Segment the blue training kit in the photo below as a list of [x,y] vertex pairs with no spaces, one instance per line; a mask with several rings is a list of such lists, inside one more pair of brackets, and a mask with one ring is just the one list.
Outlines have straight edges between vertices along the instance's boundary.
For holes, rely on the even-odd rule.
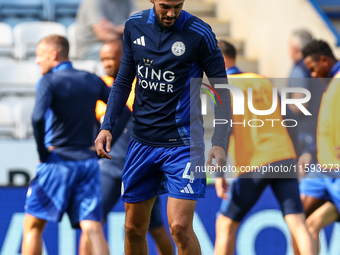
[[[297,175],[294,173],[289,174],[285,173],[271,173],[263,174],[260,167],[259,171],[246,173],[236,178],[228,189],[228,199],[222,201],[220,211],[223,215],[235,221],[240,222],[255,204],[264,190],[268,185],[271,186],[272,190],[280,205],[283,215],[302,213],[303,211],[301,200],[299,194],[299,188],[297,178],[291,178]],[[295,159],[288,159],[271,163],[272,166],[289,166],[295,163]]]
[[[49,221],[60,221],[63,213],[67,212],[73,227],[79,227],[79,222],[83,220],[90,220],[101,221],[103,217],[102,199],[98,161],[95,152],[89,149],[93,144],[93,131],[95,120],[95,108],[97,100],[107,101],[110,90],[100,78],[90,73],[73,69],[71,63],[67,61],[59,64],[48,73],[44,75],[37,85],[36,100],[32,118],[32,122],[40,160],[37,170],[37,175],[31,182],[26,201],[25,211],[38,218]],[[51,152],[47,151],[50,145],[56,148]]]
[[[130,17],[125,24],[123,55],[119,72],[112,87],[103,124],[101,128],[112,131],[116,121],[129,95],[133,78],[137,76],[135,99],[133,110],[134,121],[132,129],[132,139],[130,143],[122,178],[122,195],[123,201],[132,203],[146,200],[163,193],[168,192],[171,197],[195,200],[205,196],[205,180],[203,174],[193,173],[194,166],[204,166],[204,147],[203,136],[204,132],[201,111],[200,93],[201,81],[204,71],[208,78],[219,78],[219,84],[227,84],[227,80],[222,53],[218,47],[216,38],[209,25],[189,13],[182,10],[174,26],[167,28],[163,27],[159,22],[152,8],[136,14]],[[215,89],[223,102],[215,107],[215,117],[219,119],[230,119],[230,94],[228,89]],[[223,147],[227,152],[228,140],[227,125],[217,125],[212,140],[213,145]],[[192,77],[198,79],[191,81]]]
[[[71,63],[67,61],[61,63],[46,74],[40,80],[36,94],[36,102],[32,117],[32,123],[40,160],[44,161],[47,157],[49,153],[46,146],[51,145],[57,147],[55,151],[66,160],[84,160],[90,158],[96,157],[95,152],[89,150],[89,147],[93,146],[93,128],[95,119],[95,115],[94,111],[97,100],[107,101],[108,95],[110,90],[100,78],[87,72],[73,69]],[[45,127],[49,132],[45,133]],[[44,122],[49,121],[49,123]]]
[[[173,27],[169,28],[162,27],[156,17],[153,8],[136,14],[130,17],[125,24],[124,41],[124,50],[119,72],[112,87],[104,122],[101,129],[112,130],[116,120],[129,95],[133,79],[137,75],[136,96],[133,108],[134,123],[132,131],[132,138],[143,144],[158,147],[172,147],[197,144],[203,144],[203,131],[199,95],[201,84],[197,82],[190,85],[190,78],[203,78],[203,70],[209,78],[218,78],[223,79],[223,83],[227,85],[227,81],[222,54],[217,45],[216,39],[209,25],[189,13],[182,11]],[[224,105],[217,104],[215,111],[216,119],[230,119],[230,95],[228,89],[216,89]],[[225,125],[217,125],[212,140],[212,144],[226,148],[228,139]],[[196,126],[190,130],[190,125]],[[196,133],[191,135],[190,131]]]

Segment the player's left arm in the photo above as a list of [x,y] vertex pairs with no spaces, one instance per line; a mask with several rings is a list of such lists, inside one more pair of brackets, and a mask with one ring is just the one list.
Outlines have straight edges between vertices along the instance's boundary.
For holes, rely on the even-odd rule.
[[[228,82],[225,70],[224,60],[221,52],[217,45],[217,41],[215,35],[207,24],[204,24],[206,33],[206,37],[202,37],[199,49],[199,61],[211,84],[214,88],[216,83],[221,84],[227,84]],[[226,163],[226,155],[228,148],[229,138],[228,125],[224,124],[216,125],[212,139],[212,144],[213,146],[209,153],[207,163],[212,164],[212,158],[216,158],[216,164],[223,167]],[[216,91],[220,97],[222,104],[219,103],[219,100],[215,100],[218,102],[215,108],[215,119],[224,119],[229,121],[231,118],[231,101],[229,89],[217,88]]]
[[48,158],[49,152],[45,146],[44,142],[45,134],[45,113],[48,108],[51,104],[52,100],[52,94],[49,81],[46,77],[43,77],[40,82],[40,84],[36,92],[36,97],[35,104],[32,116],[32,124],[35,138],[37,145],[38,152],[40,161],[43,162]]

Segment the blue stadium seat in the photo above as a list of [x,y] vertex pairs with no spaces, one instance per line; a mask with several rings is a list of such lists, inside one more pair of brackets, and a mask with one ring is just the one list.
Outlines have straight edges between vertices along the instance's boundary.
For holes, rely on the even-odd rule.
[[71,24],[75,22],[75,19],[79,4],[80,4],[81,0],[46,0],[45,2],[45,6],[47,10],[47,19],[51,21],[55,21],[63,24],[67,27]]
[[0,21],[5,22],[13,26],[20,22],[24,21],[33,20],[43,20],[43,0],[0,0]]

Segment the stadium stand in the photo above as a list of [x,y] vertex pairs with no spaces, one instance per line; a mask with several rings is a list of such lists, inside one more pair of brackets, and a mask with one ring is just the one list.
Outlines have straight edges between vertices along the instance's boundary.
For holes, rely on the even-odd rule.
[[84,61],[76,60],[71,62],[74,68],[80,70],[87,71],[91,73],[95,73],[96,69],[97,61],[88,60]]
[[82,0],[45,0],[45,5],[44,3],[45,8],[47,11],[47,20],[58,22],[63,24],[67,26],[73,23],[75,19],[78,7],[81,1]]
[[332,31],[336,37],[338,42],[337,41],[337,46],[340,46],[340,1],[338,0],[309,0],[314,7],[320,15],[324,21]]
[[43,0],[0,0],[0,21],[5,22],[13,26],[20,22],[24,21],[33,20],[43,20],[44,17],[43,12]]
[[75,33],[76,23],[73,23],[69,25],[67,29],[67,37],[69,41],[70,47],[69,56],[71,60],[74,59],[78,59],[77,44],[76,46],[75,35],[76,37]]
[[34,103],[35,85],[41,76],[39,67],[33,62],[19,62],[12,60],[2,60],[0,63],[0,137],[10,137],[18,139],[25,139],[32,136],[31,119]]
[[326,14],[330,17],[333,17],[340,18],[340,2],[337,0],[315,0],[321,7]]
[[53,34],[57,34],[66,36],[66,30],[65,26],[59,23],[54,22],[36,21],[30,22],[24,22],[17,25],[13,28],[13,35],[15,47],[14,51],[15,57],[20,60],[26,59],[30,57],[35,55],[36,46],[40,39],[48,35]]
[[0,100],[0,136],[9,136],[18,139],[25,139],[32,135],[33,131],[31,125],[31,115],[33,110],[34,104],[34,96],[28,97],[8,96],[10,97],[5,97]]
[[6,137],[11,136],[9,137],[14,137],[14,118],[12,112],[12,107],[9,103],[4,100],[0,100],[0,137]]
[[8,24],[1,22],[0,23],[0,35],[1,33],[0,42],[0,56],[1,58],[6,57],[13,58],[13,46],[12,29]]
[[32,135],[33,135],[33,129],[31,123],[31,117],[34,106],[35,99],[34,96],[30,96],[32,97],[25,97],[15,101],[12,103],[15,103],[13,108],[14,124],[14,137],[18,139],[25,139]]
[[35,85],[41,76],[40,72],[40,68],[33,62],[20,62],[4,60],[0,62],[0,95],[21,94],[30,94],[34,93],[35,89]]

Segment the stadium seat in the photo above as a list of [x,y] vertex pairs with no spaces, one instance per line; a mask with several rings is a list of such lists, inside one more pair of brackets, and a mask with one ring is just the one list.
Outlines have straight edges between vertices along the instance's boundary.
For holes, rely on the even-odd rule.
[[65,25],[66,26],[71,25],[69,24],[74,23],[78,8],[79,4],[80,4],[81,0],[46,0],[45,3],[46,8],[48,11],[48,20],[59,22]]
[[12,109],[11,105],[7,102],[3,100],[0,100],[0,137],[6,137],[11,136],[9,137],[14,137],[14,118]]
[[27,22],[21,23],[17,25],[13,28],[14,48],[15,57],[20,60],[27,59],[32,56],[35,56],[35,52],[37,44],[43,37],[53,34],[57,34],[61,35],[66,36],[66,29],[64,25],[54,22],[36,21],[31,22]]
[[25,97],[13,96],[9,96],[7,97],[3,97],[0,101],[0,136],[10,136],[17,139],[25,139],[33,135],[33,131],[31,123],[31,118],[34,106],[34,96]]
[[28,20],[43,20],[43,0],[0,0],[0,21],[8,23],[14,26],[16,23]]
[[70,45],[69,58],[72,59],[76,59],[78,58],[77,49],[76,41],[75,39],[76,35],[75,33],[76,23],[72,23],[72,24],[68,26],[67,31],[67,37]]
[[72,61],[73,67],[76,69],[90,72],[91,73],[95,73],[96,69],[97,61],[87,60],[79,60],[75,61]]
[[39,66],[32,62],[20,62],[14,61],[2,60],[0,63],[0,94],[31,94],[35,92],[35,85],[41,77],[40,70]]
[[34,107],[35,98],[33,96],[29,97],[22,97],[18,100],[13,109],[14,123],[15,130],[14,131],[14,137],[18,139],[25,139],[33,135],[33,130],[31,122],[31,118]]
[[13,46],[12,29],[8,24],[0,22],[0,35],[1,33],[0,40],[0,57],[8,57],[13,58]]

